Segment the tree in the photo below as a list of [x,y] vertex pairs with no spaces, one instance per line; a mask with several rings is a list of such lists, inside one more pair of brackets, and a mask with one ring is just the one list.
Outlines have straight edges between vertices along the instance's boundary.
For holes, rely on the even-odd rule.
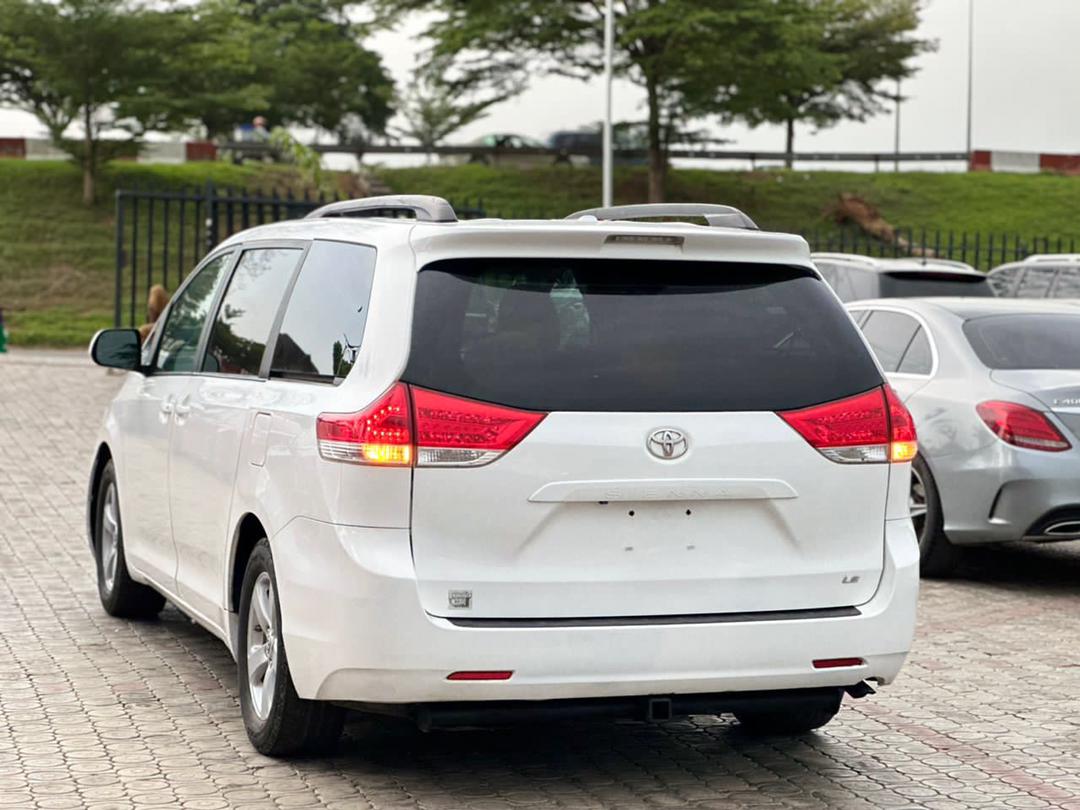
[[406,124],[396,129],[399,134],[414,139],[427,149],[432,149],[453,133],[485,116],[489,107],[507,97],[505,93],[478,100],[468,100],[470,94],[467,88],[460,85],[452,85],[424,75],[422,71],[416,71],[409,87],[400,98],[399,112]]
[[[646,95],[650,201],[663,200],[669,143],[686,121],[722,112],[727,98],[754,63],[756,42],[764,41],[769,28],[783,18],[773,2],[757,0],[621,0],[617,2],[615,71],[641,87]],[[385,19],[396,19],[408,11],[437,12],[424,34],[434,43],[429,53],[429,68],[452,85],[471,88],[484,87],[512,94],[531,75],[546,73],[587,79],[602,72],[603,3],[596,0],[373,0]]]
[[895,99],[891,92],[882,88],[882,84],[911,76],[915,72],[911,58],[934,47],[933,43],[912,36],[918,24],[919,0],[786,0],[788,23],[772,30],[762,50],[761,69],[746,77],[728,102],[728,118],[741,117],[753,127],[767,122],[786,126],[786,164],[790,168],[793,162],[795,127],[797,121],[808,121],[819,127],[828,127],[842,120],[863,121],[885,109],[883,102]]
[[345,137],[347,132],[358,130],[358,120],[367,132],[383,132],[392,113],[393,83],[378,54],[363,47],[360,40],[367,30],[351,21],[346,11],[353,3],[342,0],[234,0],[242,16],[253,23],[255,39],[252,49],[255,64],[269,90],[265,115],[274,123],[317,127]]
[[[160,54],[166,65],[160,84],[154,87],[154,107],[165,119],[159,122],[160,128],[186,129],[197,125],[208,140],[229,140],[237,126],[266,111],[270,105],[272,75],[261,71],[269,67],[257,58],[258,44],[267,38],[253,19],[243,14],[237,0],[203,0],[195,7],[177,7],[169,17],[167,31],[169,46]],[[131,110],[130,101],[123,111]]]
[[[88,204],[94,202],[99,165],[128,145],[104,144],[100,136],[104,128],[126,128],[133,138],[145,129],[143,120],[125,120],[116,113],[127,100],[149,113],[149,105],[141,99],[161,74],[161,14],[133,0],[59,0],[45,3],[38,0],[7,0],[0,21],[0,100],[32,112],[49,131],[51,140],[80,164],[83,172],[83,200]],[[82,128],[82,141],[65,140],[64,133],[76,121]]]

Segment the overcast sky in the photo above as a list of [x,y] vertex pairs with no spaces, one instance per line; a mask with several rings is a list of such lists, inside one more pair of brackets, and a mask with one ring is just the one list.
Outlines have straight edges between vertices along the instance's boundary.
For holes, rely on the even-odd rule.
[[[976,0],[974,146],[980,148],[1080,153],[1080,0]],[[967,101],[967,28],[968,0],[926,0],[920,35],[939,41],[938,51],[920,58],[918,75],[904,84],[901,136],[903,150],[945,151],[964,150]],[[604,93],[599,79],[588,83],[559,78],[538,78],[524,95],[493,108],[489,116],[457,134],[452,140],[466,141],[488,132],[513,132],[536,137],[600,120]],[[895,120],[891,112],[864,123],[847,123],[814,134],[810,125],[798,128],[798,150],[889,151],[893,146]],[[408,80],[418,48],[415,24],[374,37],[368,44],[380,52],[398,83]],[[780,128],[731,126],[716,133],[733,141],[731,148],[781,150],[784,136]],[[616,84],[615,119],[638,120],[643,118],[642,95],[632,84]],[[42,134],[31,115],[0,109],[0,137]]]

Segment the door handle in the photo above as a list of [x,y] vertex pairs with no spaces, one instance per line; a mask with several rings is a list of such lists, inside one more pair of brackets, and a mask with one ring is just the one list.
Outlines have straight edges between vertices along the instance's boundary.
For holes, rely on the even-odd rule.
[[180,401],[175,404],[174,411],[178,419],[178,420],[189,415],[192,409],[190,403],[190,398],[186,394]]

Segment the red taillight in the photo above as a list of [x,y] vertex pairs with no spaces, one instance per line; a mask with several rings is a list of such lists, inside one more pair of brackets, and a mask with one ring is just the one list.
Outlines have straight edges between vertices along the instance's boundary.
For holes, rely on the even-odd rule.
[[512,675],[512,671],[458,671],[447,676],[447,680],[454,681],[498,681],[509,680]]
[[779,416],[783,419],[815,448],[831,460],[842,463],[874,463],[910,461],[916,453],[915,428],[910,413],[887,385],[859,395],[820,405],[794,411],[780,412]]
[[1020,404],[1006,401],[987,401],[977,405],[976,409],[980,417],[990,430],[1004,442],[1022,448],[1054,452],[1061,452],[1071,448],[1071,444],[1042,412]]
[[854,657],[846,658],[820,659],[812,661],[814,669],[826,669],[862,666],[865,662],[862,658]]
[[547,415],[452,396],[397,383],[380,399],[364,411],[352,414],[321,414],[316,422],[320,454],[326,459],[366,464],[394,466],[478,466],[489,463],[519,443]]
[[414,387],[412,393],[415,418],[418,466],[475,466],[488,463],[515,446],[542,421],[546,414],[520,410],[457,397]]
[[320,454],[326,459],[366,464],[392,466],[409,466],[413,459],[413,441],[408,388],[404,383],[397,383],[384,395],[364,411],[351,414],[323,413],[317,419],[317,435]]
[[891,387],[887,384],[884,389],[889,411],[890,441],[889,461],[896,463],[909,462],[913,460],[917,453],[917,436],[913,418],[908,410]]

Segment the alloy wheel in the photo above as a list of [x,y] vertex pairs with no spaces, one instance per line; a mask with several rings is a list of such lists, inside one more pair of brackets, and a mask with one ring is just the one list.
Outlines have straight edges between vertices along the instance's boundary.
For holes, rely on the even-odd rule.
[[117,497],[115,484],[110,483],[107,488],[102,509],[100,549],[102,576],[106,592],[111,593],[114,586],[117,571],[120,529],[119,528]]
[[922,477],[913,466],[911,474],[911,480],[909,496],[909,511],[915,530],[921,546],[926,524],[927,508],[926,486]]
[[272,708],[278,665],[278,633],[276,625],[276,596],[273,582],[268,572],[264,571],[258,575],[252,590],[248,614],[247,633],[247,669],[250,703],[259,720],[266,720]]

